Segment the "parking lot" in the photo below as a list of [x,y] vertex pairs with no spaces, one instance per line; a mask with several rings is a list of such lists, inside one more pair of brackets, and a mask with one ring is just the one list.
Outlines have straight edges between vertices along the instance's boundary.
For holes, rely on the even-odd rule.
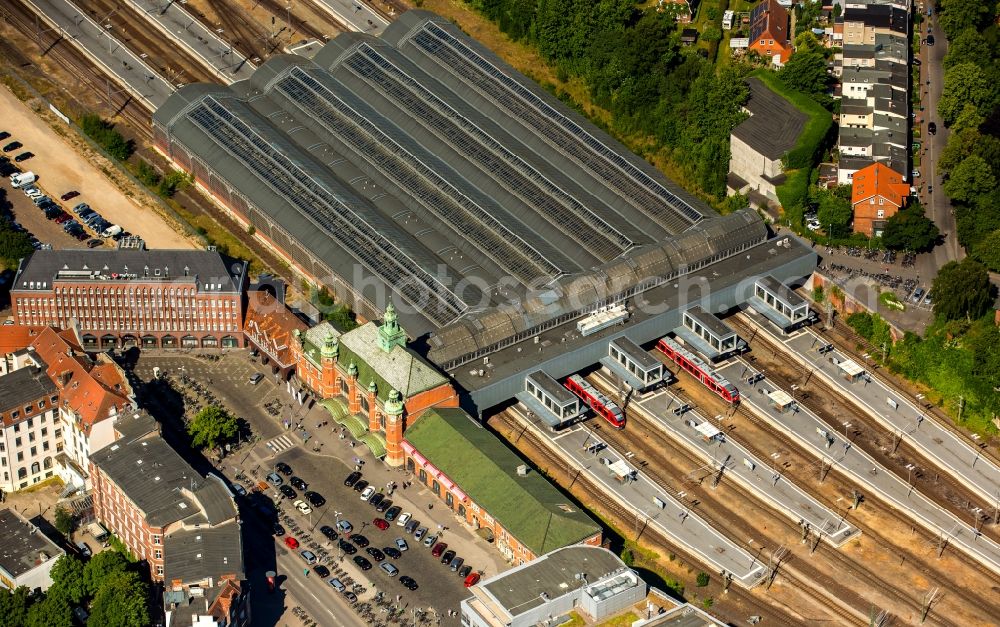
[[[4,177],[0,186],[4,188],[13,218],[42,243],[50,244],[54,249],[85,248],[87,239],[80,241],[66,233],[59,224],[46,218],[44,212],[35,206],[31,200],[19,189],[13,189],[8,178]],[[61,203],[57,198],[53,199],[65,208],[66,203]]]
[[[318,429],[317,424],[330,420],[326,410],[317,405],[311,409],[291,399],[284,384],[257,361],[251,361],[248,350],[230,350],[209,358],[207,352],[148,351],[140,354],[132,369],[138,380],[150,381],[156,366],[170,379],[171,385],[199,403],[205,402],[181,380],[196,381],[234,414],[246,420],[254,431],[252,441],[230,454],[219,466],[230,479],[244,472],[252,485],[265,478],[279,461],[290,465],[294,473],[327,500],[307,516],[295,511],[292,502],[270,487],[263,494],[281,510],[280,523],[307,548],[312,544],[326,552],[331,572],[338,567],[367,589],[360,599],[369,602],[378,590],[391,605],[410,610],[436,608],[443,624],[457,624],[457,616],[447,616],[447,609],[458,610],[460,600],[467,596],[462,579],[431,555],[431,551],[394,523],[384,532],[371,523],[379,514],[352,489],[344,486],[344,478],[359,465],[367,482],[386,493],[390,482],[398,486],[390,498],[453,549],[477,572],[490,576],[508,567],[496,549],[465,526],[428,491],[415,484],[404,490],[401,484],[414,478],[400,469],[390,469],[373,457],[364,445],[354,443],[348,433],[343,439],[338,425],[332,422]],[[296,602],[309,609],[310,596],[329,606],[331,597],[339,596],[327,582],[304,576],[302,558],[283,544],[283,538],[247,537],[246,544],[251,581],[276,565],[288,577],[283,589]],[[319,532],[323,525],[335,527],[338,520],[347,520],[377,548],[394,546],[395,537],[405,537],[410,549],[392,561],[401,572],[391,579],[363,550],[357,551],[374,564],[365,574],[338,547]],[[246,507],[246,516],[255,522],[243,528],[249,532],[256,529],[263,533],[260,516]],[[419,588],[409,591],[398,582],[402,575],[414,577]],[[266,374],[256,386],[248,381],[256,373]],[[295,533],[285,516],[289,517],[301,530]],[[270,596],[261,603],[275,603]],[[286,485],[291,477],[283,476]]]

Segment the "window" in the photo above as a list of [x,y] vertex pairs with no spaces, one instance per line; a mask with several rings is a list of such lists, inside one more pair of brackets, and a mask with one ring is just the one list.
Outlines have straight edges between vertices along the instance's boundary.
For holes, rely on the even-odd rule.
[[158,534],[153,534],[152,539],[153,537],[153,544],[156,545],[160,545],[162,542],[162,536]]
[[877,210],[877,218],[884,218],[885,211],[881,209]]
[[156,566],[156,571],[157,575],[162,577],[163,575],[163,566],[159,565]]
[[162,552],[159,548],[154,551],[154,559],[158,559],[156,560],[162,559]]
[[420,482],[426,485],[427,479],[427,475],[426,471],[422,468],[421,467],[418,474]]
[[440,485],[438,481],[433,479],[432,484],[432,490],[436,496],[440,494]]

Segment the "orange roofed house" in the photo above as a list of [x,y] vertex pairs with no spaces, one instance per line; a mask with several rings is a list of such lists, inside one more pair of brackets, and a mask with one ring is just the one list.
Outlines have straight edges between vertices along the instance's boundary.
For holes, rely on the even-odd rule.
[[789,39],[789,18],[787,10],[775,0],[764,0],[751,11],[750,18],[750,38],[749,49],[756,52],[762,56],[773,60],[776,65],[782,65],[787,62],[793,51],[793,47]]
[[887,220],[904,206],[909,193],[909,187],[903,180],[901,175],[882,163],[873,163],[856,172],[852,180],[852,199],[854,231],[871,237],[881,235]]

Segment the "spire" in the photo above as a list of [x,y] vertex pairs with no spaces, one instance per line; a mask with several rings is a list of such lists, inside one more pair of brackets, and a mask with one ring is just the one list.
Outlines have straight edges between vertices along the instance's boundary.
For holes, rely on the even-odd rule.
[[384,410],[387,416],[398,416],[402,415],[404,409],[404,405],[400,398],[400,394],[396,389],[391,389],[390,391],[388,400],[384,404]]
[[354,361],[352,360],[348,368],[348,375],[353,378],[356,378],[358,375],[358,368]]
[[368,384],[368,389],[370,393],[375,394],[377,393],[377,385],[374,379]]
[[338,356],[339,348],[339,343],[337,337],[329,329],[324,339],[324,344],[322,348],[322,357],[327,358],[335,358]]
[[407,338],[406,333],[398,323],[398,318],[394,306],[390,303],[386,308],[382,324],[379,328],[378,342],[381,349],[386,352],[391,352],[394,346],[400,346],[405,347]]

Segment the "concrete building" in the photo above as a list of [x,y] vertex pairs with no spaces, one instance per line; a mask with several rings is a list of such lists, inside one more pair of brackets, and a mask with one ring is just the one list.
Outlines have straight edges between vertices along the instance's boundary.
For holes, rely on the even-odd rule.
[[15,324],[31,326],[45,325],[67,329],[77,327],[83,350],[105,350],[118,347],[140,346],[147,348],[220,348],[241,346],[243,334],[243,295],[247,281],[247,262],[222,257],[218,252],[181,250],[150,250],[132,248],[112,250],[38,250],[23,260],[15,276],[11,292]]
[[732,194],[747,194],[752,205],[765,210],[770,203],[778,203],[776,187],[784,181],[782,160],[786,153],[794,148],[803,127],[808,120],[808,116],[783,97],[773,91],[758,79],[752,78],[748,80],[751,96],[743,109],[751,116],[738,125],[731,134],[731,156],[727,181],[727,191]]
[[793,51],[793,46],[789,36],[789,18],[787,9],[776,0],[764,0],[752,9],[750,15],[750,39],[749,49],[772,61],[775,65],[780,66],[787,62]]
[[904,206],[909,195],[909,187],[898,173],[881,163],[873,163],[854,174],[852,185],[853,227],[855,232],[870,236],[880,236],[887,220]]
[[470,589],[472,596],[461,602],[461,623],[467,627],[530,627],[541,624],[554,624],[572,610],[584,616],[589,623],[597,623],[643,600],[647,594],[647,584],[615,555],[604,548],[580,545],[552,551],[533,561],[482,581]]
[[59,395],[56,388],[39,363],[28,364],[0,377],[0,480],[0,489],[9,492],[27,488],[55,475],[55,457],[62,449],[61,427],[57,416]]
[[30,522],[11,509],[0,509],[0,586],[11,591],[23,585],[31,591],[38,589],[45,592],[52,583],[50,572],[53,565],[64,552]]

